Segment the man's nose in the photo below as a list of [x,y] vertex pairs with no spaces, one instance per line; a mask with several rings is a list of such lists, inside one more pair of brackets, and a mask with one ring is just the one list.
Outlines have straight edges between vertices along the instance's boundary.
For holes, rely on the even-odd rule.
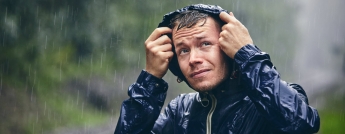
[[202,61],[202,56],[200,52],[197,50],[193,49],[192,51],[191,49],[189,63],[191,65],[201,64],[203,60]]

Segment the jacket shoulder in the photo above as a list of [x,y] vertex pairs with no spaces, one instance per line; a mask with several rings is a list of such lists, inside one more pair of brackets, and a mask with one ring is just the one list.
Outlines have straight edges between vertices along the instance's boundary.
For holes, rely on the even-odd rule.
[[[194,92],[196,93],[187,93],[181,94],[179,95],[170,102],[168,106],[171,110],[175,111],[176,110],[183,110],[179,108],[183,108],[184,110],[189,110],[189,109],[194,101],[195,101],[198,96],[198,93]],[[185,107],[186,109],[184,109]]]
[[198,97],[198,93],[194,92],[196,93],[186,93],[178,95],[177,97],[172,100],[173,101],[174,101],[179,104],[187,104],[192,102]]

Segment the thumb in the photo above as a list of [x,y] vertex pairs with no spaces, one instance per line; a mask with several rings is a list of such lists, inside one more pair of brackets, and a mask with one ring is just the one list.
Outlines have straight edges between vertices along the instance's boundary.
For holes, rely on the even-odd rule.
[[[230,11],[230,14],[226,13],[227,12],[221,12],[219,15],[220,19],[226,23],[232,22],[231,21],[231,17],[233,16],[232,11],[231,13]],[[231,14],[232,14],[232,16],[230,15]]]

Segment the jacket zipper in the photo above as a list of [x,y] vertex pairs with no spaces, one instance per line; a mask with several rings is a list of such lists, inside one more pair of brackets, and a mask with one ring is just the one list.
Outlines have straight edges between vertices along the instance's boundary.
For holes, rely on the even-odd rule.
[[206,127],[206,134],[211,134],[211,130],[212,118],[213,113],[216,107],[217,101],[217,100],[213,94],[210,94],[210,96],[212,100],[212,106],[207,116],[206,125],[207,129]]

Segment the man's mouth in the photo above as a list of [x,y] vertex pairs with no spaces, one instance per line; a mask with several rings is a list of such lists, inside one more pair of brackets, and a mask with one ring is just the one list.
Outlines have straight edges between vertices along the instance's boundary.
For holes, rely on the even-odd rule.
[[196,71],[191,74],[190,77],[193,78],[198,78],[202,77],[211,70],[207,69],[202,69],[197,71]]

